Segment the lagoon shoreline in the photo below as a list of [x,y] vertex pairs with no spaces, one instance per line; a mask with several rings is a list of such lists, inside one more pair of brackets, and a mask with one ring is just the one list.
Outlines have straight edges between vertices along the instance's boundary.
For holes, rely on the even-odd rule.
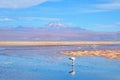
[[114,50],[75,50],[61,51],[60,53],[65,55],[72,56],[82,57],[85,56],[92,56],[105,57],[111,59],[119,59],[120,61],[120,50],[116,50],[112,49]]

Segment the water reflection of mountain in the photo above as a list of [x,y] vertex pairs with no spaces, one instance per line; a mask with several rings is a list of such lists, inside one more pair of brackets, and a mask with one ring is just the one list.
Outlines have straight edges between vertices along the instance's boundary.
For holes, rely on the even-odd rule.
[[[5,55],[11,55],[26,56],[40,56],[38,55],[43,56],[50,58],[55,58],[59,59],[61,56],[60,55],[62,54],[57,54],[61,52],[61,51],[72,50],[85,50],[94,49],[94,47],[92,46],[32,46],[34,47],[30,46],[14,46],[8,47],[10,46],[2,47],[1,45],[0,50],[0,54]],[[95,49],[120,49],[120,45],[111,45],[107,46],[109,45],[106,45],[102,46],[96,46]],[[62,57],[64,56],[63,54]]]
[[[55,46],[53,47],[0,47],[0,80],[39,80],[37,79],[44,80],[90,80],[120,80],[120,75],[119,77],[120,71],[120,61],[118,60],[112,60],[101,57],[76,57],[75,66],[72,66],[71,62],[69,61],[68,56],[64,56],[60,54],[56,54],[60,51],[63,50],[73,50],[77,49],[78,46],[62,47]],[[5,56],[8,55],[10,56]],[[21,57],[24,56],[26,57]],[[73,75],[75,76],[70,76]]]

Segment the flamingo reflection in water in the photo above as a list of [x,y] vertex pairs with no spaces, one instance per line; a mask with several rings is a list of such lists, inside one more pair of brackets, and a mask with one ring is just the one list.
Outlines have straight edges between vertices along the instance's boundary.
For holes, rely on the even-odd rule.
[[72,61],[72,69],[69,73],[72,75],[75,75],[74,65],[75,59],[75,57],[71,57],[68,59]]

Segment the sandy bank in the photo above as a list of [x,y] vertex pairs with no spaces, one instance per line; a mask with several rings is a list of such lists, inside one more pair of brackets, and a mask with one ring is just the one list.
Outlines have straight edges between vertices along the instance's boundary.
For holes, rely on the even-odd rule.
[[87,56],[98,56],[105,57],[111,59],[120,59],[120,50],[81,50],[79,51],[62,51],[61,54],[63,54],[71,56],[80,56],[78,57]]
[[57,41],[59,42],[53,41],[54,42],[50,41],[52,42],[48,41],[45,42],[44,40],[44,42],[40,41],[42,42],[38,41],[10,41],[12,42],[8,41],[0,41],[0,46],[38,46],[36,45],[41,46],[41,45],[46,46],[66,46],[79,45],[116,45],[120,44],[120,42],[89,42],[85,41],[87,42],[83,42],[69,41]]

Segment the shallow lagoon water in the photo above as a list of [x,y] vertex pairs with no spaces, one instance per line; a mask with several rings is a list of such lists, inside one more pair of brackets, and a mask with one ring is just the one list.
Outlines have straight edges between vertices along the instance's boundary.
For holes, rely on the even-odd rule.
[[25,47],[0,47],[0,80],[89,80],[87,79],[94,80],[120,80],[120,60],[110,59],[109,59],[102,57],[76,57],[75,65],[73,67],[70,60],[68,58],[71,56],[67,56],[59,54],[59,51],[64,50],[69,50],[74,49],[72,50],[76,50],[78,49],[74,46],[75,47],[67,47],[65,46],[61,47],[57,46],[47,47],[27,47],[23,46]]

